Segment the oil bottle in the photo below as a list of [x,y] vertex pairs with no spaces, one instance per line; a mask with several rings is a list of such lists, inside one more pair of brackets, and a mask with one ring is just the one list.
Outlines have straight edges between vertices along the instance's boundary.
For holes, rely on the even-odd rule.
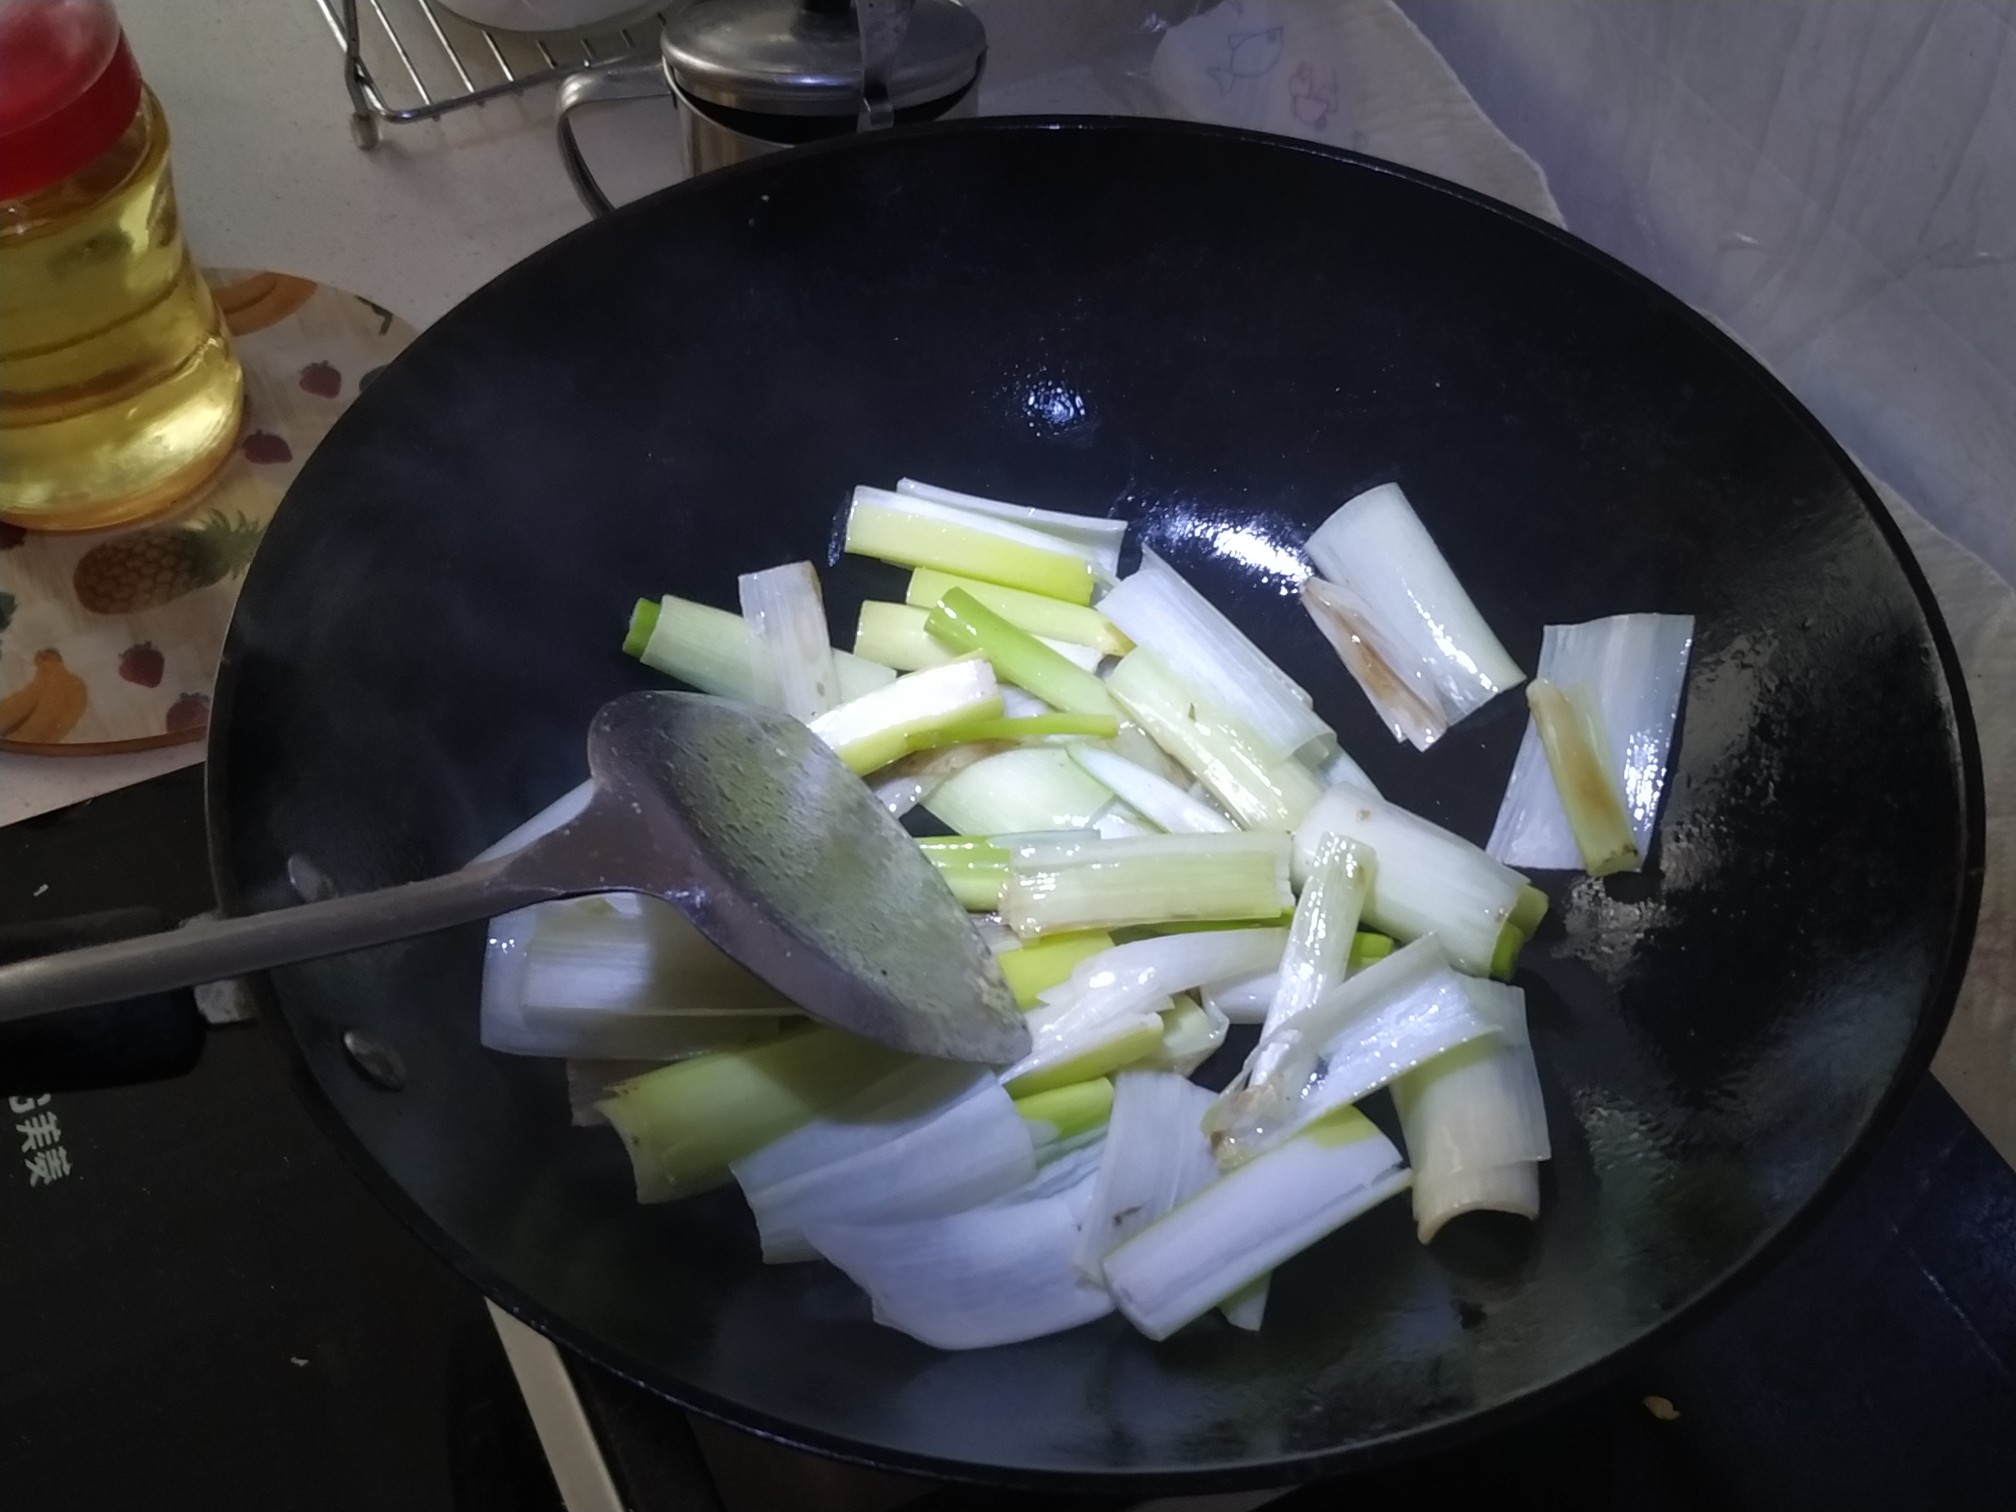
[[179,222],[168,162],[169,131],[157,100],[142,80],[116,17],[106,0],[0,0],[0,520],[35,530],[81,530],[123,524],[172,511],[226,461],[236,440],[244,378],[209,290],[190,257]]

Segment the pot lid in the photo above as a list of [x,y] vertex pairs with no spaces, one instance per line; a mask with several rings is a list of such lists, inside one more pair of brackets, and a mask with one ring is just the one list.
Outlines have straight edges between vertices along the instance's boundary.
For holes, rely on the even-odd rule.
[[[848,114],[859,108],[863,85],[861,38],[853,7],[845,0],[695,0],[667,17],[660,46],[668,71],[680,90],[702,102],[735,109],[775,114]],[[892,108],[924,104],[957,92],[973,80],[985,49],[985,31],[978,17],[954,0],[916,0],[884,81]]]

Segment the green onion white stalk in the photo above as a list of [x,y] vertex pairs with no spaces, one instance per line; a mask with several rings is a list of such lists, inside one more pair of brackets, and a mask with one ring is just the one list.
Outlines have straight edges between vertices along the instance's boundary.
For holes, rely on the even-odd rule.
[[1640,868],[1642,857],[1606,740],[1585,687],[1565,690],[1538,678],[1526,690],[1532,725],[1540,740],[1557,797],[1576,845],[1583,870],[1594,877]]
[[[1306,612],[1397,739],[1403,739],[1423,751],[1448,731],[1450,719],[1440,698],[1417,687],[1426,676],[1410,676],[1406,669],[1417,665],[1409,654],[1384,641],[1373,623],[1373,612],[1353,591],[1320,576],[1311,576],[1301,585],[1300,598]],[[857,653],[874,656],[872,649],[857,643]]]
[[1097,610],[1044,595],[922,567],[913,572],[907,586],[905,603],[928,613],[954,588],[964,589],[994,611],[1026,631],[1054,643],[1074,643],[1104,655],[1123,655],[1134,647],[1131,640]]
[[[1622,799],[1640,858],[1649,852],[1667,777],[1668,760],[1691,651],[1693,618],[1685,615],[1629,614],[1579,624],[1546,626],[1536,676],[1593,704],[1606,755],[1606,768]],[[1487,850],[1508,865],[1538,869],[1574,869],[1584,864],[1547,759],[1537,724],[1529,722]]]
[[875,771],[912,752],[917,739],[950,726],[999,717],[1002,704],[993,671],[984,661],[957,661],[945,666],[904,675],[888,685],[837,707],[810,722],[810,729],[836,751],[842,761],[859,774]]
[[[1225,1015],[1230,1023],[1263,1023],[1279,992],[1279,971],[1271,970],[1204,984],[1199,995],[1212,1009]],[[1361,930],[1354,937],[1348,960],[1347,973],[1361,970],[1392,953],[1396,943],[1389,936]]]
[[1297,866],[1308,867],[1325,835],[1336,834],[1370,848],[1376,855],[1375,872],[1363,915],[1369,926],[1406,942],[1434,933],[1459,969],[1475,975],[1509,975],[1523,934],[1511,922],[1515,911],[1530,903],[1526,879],[1462,838],[1363,789],[1340,783],[1321,796],[1296,833]]
[[896,484],[897,493],[928,500],[983,518],[1010,522],[1041,532],[1078,552],[1107,578],[1115,577],[1128,524],[1124,521],[1024,506],[957,491],[905,477]]
[[817,572],[809,561],[800,561],[741,575],[738,584],[742,616],[751,636],[752,666],[757,685],[756,702],[807,723],[840,702],[835,664]]
[[998,908],[1001,891],[1009,877],[1009,854],[983,837],[961,836],[921,838],[918,843],[963,907],[976,912],[992,912]]
[[1018,1005],[1026,1009],[1036,1006],[1046,991],[1067,981],[1080,963],[1113,948],[1113,936],[1100,930],[1056,935],[1006,951],[996,958]]
[[1117,724],[1112,716],[1065,713],[1040,709],[1034,712],[956,723],[914,735],[909,742],[914,752],[950,746],[1005,743],[1063,739],[1085,740],[1111,738]]
[[1170,833],[1218,833],[1234,831],[1237,826],[1206,801],[1193,796],[1154,771],[1133,762],[1111,750],[1082,742],[1069,748],[1073,760],[1159,828]]
[[1114,1083],[1110,1078],[1100,1077],[1053,1088],[1014,1100],[1017,1112],[1027,1125],[1039,1159],[1046,1158],[1048,1153],[1102,1132],[1107,1125],[1114,1101]]
[[1415,1171],[1414,1211],[1420,1243],[1429,1243],[1444,1224],[1462,1213],[1479,1210],[1502,1211],[1533,1219],[1539,1214],[1538,1162],[1551,1158],[1551,1148],[1521,990],[1504,984],[1473,980],[1465,984],[1474,1006],[1491,1019],[1499,1034],[1464,1044],[1398,1077],[1391,1086],[1408,1156]]
[[1117,715],[1117,708],[1100,679],[991,610],[964,589],[953,588],[928,615],[926,624],[930,634],[957,652],[983,654],[992,665],[998,678],[1028,691],[1058,709],[1081,714]]
[[1107,1290],[1086,1280],[1073,1264],[1084,1179],[1072,1189],[1014,1203],[979,1207],[942,1218],[878,1224],[832,1223],[816,1226],[807,1236],[817,1249],[869,1295],[876,1320],[942,1350],[980,1348],[1044,1336],[1096,1320],[1113,1311]]
[[1234,833],[1111,839],[1074,857],[1014,857],[1001,905],[1004,921],[1025,939],[1061,931],[1195,920],[1275,919],[1292,906],[1287,839],[1279,835]]
[[1090,1280],[1102,1280],[1105,1255],[1211,1183],[1219,1174],[1200,1121],[1213,1100],[1210,1092],[1173,1073],[1151,1070],[1128,1070],[1114,1077],[1111,1110],[1102,1157],[1074,1255],[1075,1266]]
[[597,1058],[569,1058],[564,1063],[571,1124],[577,1127],[599,1127],[608,1124],[596,1105],[609,1096],[617,1084],[658,1068],[668,1062]]
[[[1320,628],[1337,643],[1324,611],[1345,614],[1365,661],[1345,661],[1397,736],[1425,749],[1442,731],[1525,677],[1481,616],[1400,488],[1390,482],[1367,491],[1344,504],[1311,535],[1305,547],[1317,570],[1343,593],[1315,611]],[[1379,675],[1367,681],[1364,666],[1376,666]]]
[[581,1014],[624,1012],[673,1016],[795,1012],[776,992],[706,940],[673,905],[659,898],[629,894],[610,894],[571,899],[526,910],[531,925],[522,938],[525,974],[519,999],[527,1013],[555,1012]]
[[732,1175],[745,1187],[773,1187],[872,1150],[930,1125],[944,1112],[994,1081],[984,1068],[919,1056],[903,1057],[851,1090],[845,1098],[806,1122],[732,1164]]
[[1312,709],[1312,699],[1218,609],[1156,553],[1144,549],[1140,568],[1101,598],[1099,609],[1138,645],[1147,648],[1166,666],[1182,668],[1185,680],[1213,704],[1253,733],[1263,751],[1277,760],[1294,756],[1306,749],[1334,749],[1335,733]]
[[1271,1272],[1256,1279],[1220,1303],[1219,1310],[1229,1325],[1247,1332],[1259,1332],[1263,1325],[1264,1315],[1271,1287]]
[[926,747],[883,768],[868,779],[871,789],[893,816],[900,818],[921,803],[942,784],[967,767],[1010,748],[1007,743],[967,743],[944,747]]
[[[756,675],[754,637],[742,615],[668,595],[660,601],[638,600],[623,649],[649,666],[706,693],[760,703],[762,691]],[[894,680],[895,670],[844,651],[833,650],[836,695],[843,701],[857,698]]]
[[[1015,1089],[1060,1080],[1060,1069],[1084,1065],[1088,1056],[1105,1061],[1099,1071],[1164,1053],[1167,1036],[1178,1036],[1172,1055],[1215,1048],[1224,1031],[1204,1010],[1202,1023],[1187,1018],[1171,997],[1203,982],[1277,961],[1286,935],[1279,928],[1198,932],[1155,937],[1120,945],[1079,961],[1066,980],[1042,993],[1041,1004],[1027,1015],[1033,1043],[1029,1054],[1003,1074]],[[1116,1059],[1123,1047],[1134,1052],[1128,1059]],[[1122,842],[1096,842],[1095,850]],[[1200,1047],[1199,1036],[1215,1040]]]
[[1164,1339],[1344,1224],[1407,1188],[1412,1178],[1394,1145],[1354,1108],[1340,1107],[1257,1159],[1219,1178],[1104,1257],[1107,1286],[1120,1310],[1150,1339]]
[[1177,994],[1171,1000],[1171,1006],[1161,1011],[1162,1031],[1160,1048],[1142,1064],[1154,1069],[1172,1072],[1186,1077],[1192,1074],[1222,1046],[1229,1031],[1229,1020],[1220,1012],[1189,994]]
[[767,1180],[755,1168],[775,1153],[775,1146],[735,1165],[734,1172],[755,1218],[766,1264],[815,1259],[817,1252],[807,1238],[807,1229],[830,1223],[882,1222],[945,1216],[1011,1192],[1035,1177],[1034,1137],[1005,1090],[990,1078],[983,1078],[924,1114],[906,1111],[894,1119],[883,1119],[878,1109],[858,1103],[794,1135],[800,1141],[851,1111],[886,1137],[862,1144],[858,1128],[845,1130],[848,1153]]
[[903,566],[933,568],[1025,590],[1081,605],[1090,604],[1096,580],[1094,567],[1062,541],[1022,525],[978,515],[928,500],[863,486],[855,489],[846,525],[843,550]]
[[1334,1108],[1354,1103],[1406,1072],[1462,1044],[1497,1032],[1494,1022],[1479,1011],[1434,938],[1426,936],[1345,981],[1258,1041],[1246,1064],[1214,1105],[1206,1122],[1221,1164],[1229,1166],[1248,1160]]
[[1375,858],[1370,849],[1340,835],[1328,834],[1316,842],[1278,968],[1276,992],[1263,1021],[1263,1035],[1276,1032],[1345,980],[1352,946],[1375,871]]
[[708,1189],[729,1180],[729,1166],[845,1101],[865,1083],[896,1068],[907,1058],[901,1053],[827,1027],[807,1027],[749,1047],[701,1056],[652,1071],[616,1087],[597,1109],[619,1133],[630,1156],[641,1202],[662,1201]]
[[1252,829],[1293,829],[1306,816],[1322,792],[1310,769],[1271,750],[1243,721],[1220,708],[1149,650],[1138,649],[1122,659],[1107,677],[1108,690],[1136,722],[1207,789],[1228,813]]
[[1088,1135],[1055,1143],[1039,1150],[1039,1167],[1035,1178],[1018,1191],[994,1200],[988,1206],[1003,1207],[1060,1195],[1067,1197],[1075,1221],[1082,1220],[1103,1150],[1105,1131],[1103,1126]]
[[[927,628],[930,610],[890,602],[870,600],[862,604],[857,624],[854,653],[902,671],[920,670],[956,660],[962,654],[932,635]],[[1095,648],[1039,635],[1034,639],[1087,674],[1097,670],[1103,655]],[[1060,609],[1073,607],[1059,603]]]
[[[479,1037],[486,1048],[513,1054],[664,1062],[773,1036],[797,1011],[707,941],[675,908],[661,900],[626,894],[609,894],[536,905],[491,920],[480,994]],[[473,858],[480,861],[510,854],[577,817],[586,807],[592,787],[584,782]]]
[[961,834],[992,835],[1051,830],[1086,829],[1113,803],[1113,793],[1075,764],[1067,750],[1049,746],[1005,750],[974,763],[938,785],[923,804],[946,827]]

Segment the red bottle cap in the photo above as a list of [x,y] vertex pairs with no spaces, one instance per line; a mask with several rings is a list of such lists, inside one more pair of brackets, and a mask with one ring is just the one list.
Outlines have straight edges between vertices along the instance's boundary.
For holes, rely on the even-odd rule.
[[141,103],[141,78],[114,14],[101,0],[13,0],[0,9],[0,200],[21,197],[55,183],[80,170],[115,143],[131,123]]

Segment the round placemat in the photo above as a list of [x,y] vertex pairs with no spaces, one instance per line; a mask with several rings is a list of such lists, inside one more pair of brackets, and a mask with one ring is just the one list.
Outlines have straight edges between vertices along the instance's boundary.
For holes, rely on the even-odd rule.
[[43,534],[0,524],[0,748],[43,754],[93,754],[199,740],[207,730],[212,680],[244,571],[273,512],[307,457],[357,395],[416,334],[410,324],[362,297],[285,274],[214,269],[207,273],[246,372],[246,412],[232,459],[169,518],[108,531]]

